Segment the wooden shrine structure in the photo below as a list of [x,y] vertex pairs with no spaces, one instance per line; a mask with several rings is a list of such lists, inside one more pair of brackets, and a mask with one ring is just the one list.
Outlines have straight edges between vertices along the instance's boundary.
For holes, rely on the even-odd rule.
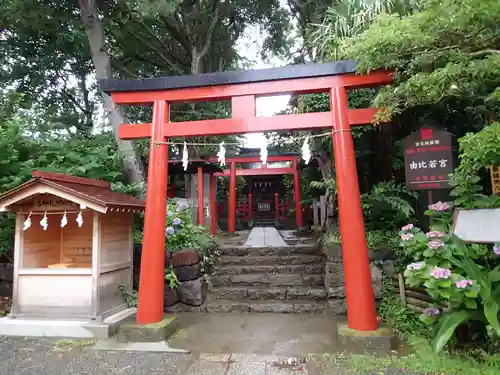
[[7,192],[0,196],[0,211],[10,211],[16,214],[15,236],[13,296],[11,317],[68,320],[101,321],[128,308],[119,292],[120,284],[132,291],[133,258],[133,238],[132,229],[134,212],[143,212],[144,202],[131,196],[111,191],[108,182],[39,171],[33,171],[31,180]]
[[[137,318],[139,324],[158,322],[163,318],[165,221],[168,163],[168,138],[276,131],[298,131],[327,128],[332,130],[333,146],[337,179],[340,229],[345,280],[348,326],[353,330],[368,331],[377,330],[377,319],[360,197],[354,146],[351,127],[369,124],[378,110],[374,108],[360,109],[349,109],[347,90],[384,85],[392,83],[392,73],[385,71],[375,71],[366,75],[356,75],[356,61],[340,61],[321,64],[311,64],[242,72],[226,72],[132,80],[100,80],[102,91],[110,94],[114,103],[118,105],[152,105],[152,124],[123,124],[118,131],[121,139],[150,138],[148,182]],[[256,113],[256,97],[287,94],[329,93],[331,107],[330,111],[318,113],[291,114],[268,117],[258,117]],[[231,100],[232,110],[231,118],[193,121],[171,122],[169,108],[172,103]],[[230,190],[236,189],[235,181],[236,168],[233,162],[230,174]]]

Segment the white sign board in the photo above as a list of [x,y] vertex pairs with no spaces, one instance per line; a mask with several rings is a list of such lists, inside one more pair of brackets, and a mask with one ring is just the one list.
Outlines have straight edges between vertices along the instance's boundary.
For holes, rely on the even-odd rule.
[[465,242],[478,243],[500,243],[500,208],[495,209],[484,209],[462,210],[456,210],[454,217],[453,233]]

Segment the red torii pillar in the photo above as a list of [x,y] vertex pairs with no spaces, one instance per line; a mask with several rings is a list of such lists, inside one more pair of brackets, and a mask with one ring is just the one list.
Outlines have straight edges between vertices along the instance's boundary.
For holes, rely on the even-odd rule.
[[212,173],[210,176],[210,183],[209,187],[210,193],[210,205],[211,225],[211,232],[214,237],[217,233],[217,228],[216,207],[216,176]]
[[230,234],[235,233],[236,213],[236,172],[237,174],[236,167],[236,162],[232,161],[230,164],[229,187],[228,218],[228,231]]
[[349,327],[358,330],[366,331],[376,329],[377,325],[375,302],[372,284],[364,223],[361,205],[354,144],[348,117],[348,101],[346,89],[338,86],[330,89],[330,101],[334,119],[334,125],[332,134],[339,207],[340,233],[342,240],[342,257],[344,273],[346,300],[348,305],[347,314]]
[[296,216],[296,227],[300,228],[304,226],[303,219],[302,207],[301,202],[301,190],[299,164],[297,158],[292,161],[293,171],[294,193],[295,204]]
[[163,317],[164,287],[165,249],[166,204],[168,169],[168,146],[166,142],[164,123],[169,122],[169,105],[163,100],[155,100],[153,107],[153,124],[151,132],[151,140],[149,158],[148,178],[143,237],[140,272],[140,283],[143,287],[139,293],[138,299],[137,324],[146,324],[160,321]]

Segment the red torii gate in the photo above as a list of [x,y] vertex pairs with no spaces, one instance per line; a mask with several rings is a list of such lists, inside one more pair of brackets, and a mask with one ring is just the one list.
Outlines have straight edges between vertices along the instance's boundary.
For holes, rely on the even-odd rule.
[[[364,225],[361,207],[354,146],[350,127],[370,123],[377,109],[348,109],[347,90],[388,84],[392,82],[392,73],[385,71],[378,71],[365,75],[355,75],[356,61],[340,61],[321,64],[311,64],[242,72],[228,72],[134,80],[101,80],[102,91],[110,93],[115,104],[153,104],[153,124],[123,124],[118,131],[121,139],[151,138],[148,181],[137,319],[138,324],[159,322],[164,316],[163,310],[165,239],[167,166],[168,152],[166,141],[169,137],[196,136],[291,130],[307,130],[331,127],[338,189],[338,199],[348,323],[350,329],[365,331],[377,330],[377,322]],[[271,117],[256,117],[255,97],[292,93],[316,93],[329,92],[331,107],[330,112],[283,115]],[[170,123],[169,110],[170,103],[224,100],[232,101],[232,117],[228,119],[217,119],[179,122],[174,126]],[[237,175],[233,163],[232,174]]]
[[[292,163],[292,167],[269,168],[268,164],[262,166],[262,168],[250,169],[236,169],[237,163],[254,163],[261,162],[260,158],[257,156],[239,155],[241,156],[227,156],[226,163],[231,167],[223,172],[215,174],[218,176],[225,176],[229,177],[229,193],[228,216],[228,233],[235,233],[236,213],[236,176],[255,176],[276,175],[293,174],[295,207],[296,211],[296,224],[298,228],[303,227],[303,216],[301,202],[300,177],[299,166],[300,155],[270,155],[266,158],[268,163],[288,161]],[[217,158],[209,158],[210,161],[217,162]]]

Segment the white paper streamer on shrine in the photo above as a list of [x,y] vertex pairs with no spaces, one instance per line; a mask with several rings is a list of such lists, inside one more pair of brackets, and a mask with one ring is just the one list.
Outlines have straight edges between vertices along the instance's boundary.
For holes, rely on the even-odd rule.
[[40,222],[40,224],[42,228],[44,231],[47,230],[48,226],[48,219],[46,213],[44,213],[44,215]]
[[208,205],[205,210],[205,214],[206,218],[210,218],[210,211]]
[[182,164],[185,171],[187,170],[188,164],[189,163],[188,158],[188,151],[186,142],[184,142],[184,145],[182,159]]
[[309,143],[309,136],[307,136],[304,141],[304,142],[302,146],[302,159],[306,162],[304,163],[309,164],[312,155]]
[[24,222],[23,231],[25,231],[30,228],[32,224],[31,217],[31,211],[28,217]]
[[61,224],[60,223],[62,229],[63,228],[67,225],[68,221],[67,218],[67,214],[65,210],[63,217],[62,215]]
[[266,139],[263,143],[262,147],[261,145],[260,155],[260,159],[263,165],[266,165],[267,163],[268,152],[267,147],[267,141]]
[[82,227],[84,221],[82,211],[80,211],[77,216],[76,221],[79,227]]
[[219,146],[219,152],[217,153],[218,161],[223,167],[226,163],[225,157],[226,155],[226,150],[224,146],[224,142],[221,142]]

